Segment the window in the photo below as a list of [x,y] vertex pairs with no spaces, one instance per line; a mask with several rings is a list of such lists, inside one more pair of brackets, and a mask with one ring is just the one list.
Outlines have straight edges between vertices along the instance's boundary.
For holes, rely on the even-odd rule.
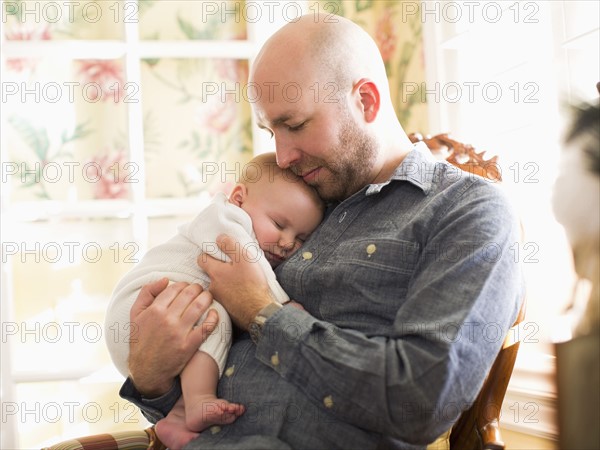
[[589,1],[453,2],[422,2],[420,14],[423,21],[426,55],[427,81],[421,91],[428,101],[431,131],[449,131],[460,138],[469,140],[479,151],[486,150],[490,156],[498,155],[504,185],[521,218],[524,238],[511,247],[514,258],[523,264],[527,285],[527,313],[525,322],[519,331],[523,340],[515,370],[504,405],[502,426],[548,438],[557,437],[554,423],[555,393],[553,382],[554,361],[552,343],[558,335],[568,333],[568,325],[560,319],[574,294],[575,277],[568,243],[563,230],[554,218],[551,202],[552,187],[557,173],[564,127],[571,121],[567,111],[560,106],[567,102],[576,103],[597,98],[596,83],[600,80],[598,3]]
[[[243,90],[249,62],[264,39],[285,21],[268,15],[257,2],[141,1],[31,1],[2,1],[2,347],[2,448],[39,448],[71,437],[145,427],[146,421],[134,407],[117,396],[122,377],[113,369],[104,340],[125,338],[126,324],[104,332],[104,315],[115,282],[140,259],[147,248],[172,236],[177,226],[192,217],[212,193],[229,190],[237,171],[263,143],[256,132]],[[294,4],[284,11],[291,20],[302,13]]]

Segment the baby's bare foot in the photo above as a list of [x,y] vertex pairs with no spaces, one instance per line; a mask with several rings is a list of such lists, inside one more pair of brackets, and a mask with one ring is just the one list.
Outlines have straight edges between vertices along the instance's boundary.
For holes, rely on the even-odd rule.
[[199,435],[199,434],[188,429],[185,422],[184,409],[182,405],[176,405],[167,417],[157,422],[155,428],[157,436],[163,444],[171,450],[176,450],[180,449],[186,444]]
[[211,395],[207,395],[199,398],[193,404],[186,407],[185,422],[189,430],[201,431],[213,425],[223,425],[232,423],[240,416],[244,413],[245,409],[243,405],[232,403],[222,399],[219,399]]

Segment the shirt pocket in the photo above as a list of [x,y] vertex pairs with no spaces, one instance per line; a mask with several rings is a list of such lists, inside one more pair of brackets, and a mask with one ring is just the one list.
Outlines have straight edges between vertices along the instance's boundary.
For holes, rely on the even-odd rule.
[[409,284],[413,277],[419,254],[419,245],[413,242],[399,239],[383,238],[365,238],[341,244],[331,253],[324,265],[321,281],[323,288],[331,292],[320,305],[320,312],[324,319],[333,321],[339,325],[351,327],[367,333],[382,334],[382,327],[391,327],[398,310],[404,302]]

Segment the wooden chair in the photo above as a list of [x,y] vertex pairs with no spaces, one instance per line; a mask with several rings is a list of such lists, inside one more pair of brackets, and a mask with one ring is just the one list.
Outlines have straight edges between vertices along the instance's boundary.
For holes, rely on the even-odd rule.
[[[519,347],[520,334],[516,328],[525,318],[525,301],[523,301],[519,314],[502,347],[475,401],[470,408],[462,413],[450,432],[449,443],[451,450],[506,450],[500,434],[499,421],[502,404],[513,369]],[[424,141],[435,156],[444,159],[466,171],[489,179],[495,182],[501,181],[501,172],[496,162],[497,156],[485,161],[483,157],[484,152],[477,153],[472,146],[453,139],[447,134],[439,134],[432,137],[424,137],[420,134],[414,133],[408,136],[412,142]],[[43,450],[166,450],[164,446],[157,437],[153,427],[145,430],[98,435],[75,439],[58,444]],[[428,448],[447,448],[447,442],[441,438]]]
[[525,299],[522,304],[515,323],[509,332],[501,350],[497,356],[491,369],[474,403],[468,410],[464,411],[452,428],[450,439],[450,450],[505,450],[505,445],[501,436],[499,423],[502,404],[512,373],[520,344],[519,340],[520,334],[517,326],[524,320],[526,305]]
[[501,171],[497,162],[498,157],[495,156],[487,160],[483,159],[484,151],[478,153],[470,144],[463,143],[452,138],[446,133],[425,137],[419,133],[411,133],[408,138],[414,143],[423,141],[438,159],[444,159],[456,166],[467,172],[476,174],[495,182],[501,182]]

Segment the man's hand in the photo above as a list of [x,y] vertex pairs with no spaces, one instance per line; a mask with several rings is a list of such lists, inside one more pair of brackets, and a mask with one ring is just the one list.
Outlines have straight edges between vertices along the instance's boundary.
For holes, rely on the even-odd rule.
[[164,278],[142,288],[132,307],[130,315],[131,326],[129,364],[130,376],[138,391],[147,397],[155,397],[164,394],[171,388],[173,381],[200,345],[211,333],[217,325],[218,313],[211,308],[201,326],[194,327],[196,323],[212,304],[212,296],[209,291],[204,291],[200,285],[180,282],[169,285],[168,279]]
[[210,291],[214,296],[226,309],[235,323],[240,327],[245,330],[261,309],[274,301],[272,297],[264,274],[256,261],[250,260],[244,248],[233,238],[222,234],[217,239],[217,245],[230,258],[232,262],[224,262],[211,257],[205,253],[201,254],[198,258],[198,264],[211,278]]

